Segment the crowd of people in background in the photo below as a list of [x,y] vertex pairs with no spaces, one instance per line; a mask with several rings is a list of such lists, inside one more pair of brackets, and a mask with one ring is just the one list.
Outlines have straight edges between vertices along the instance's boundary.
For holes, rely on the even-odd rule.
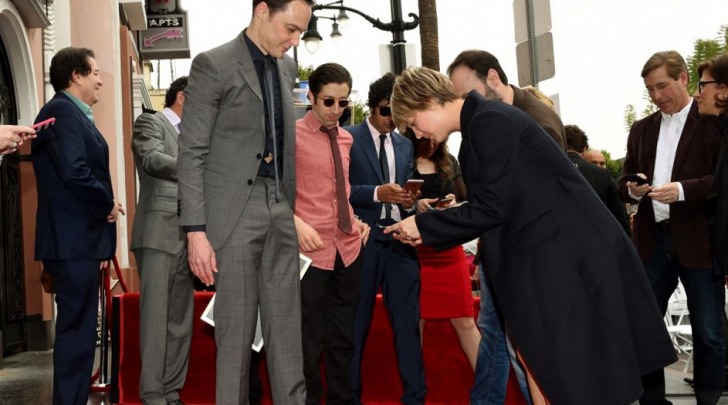
[[[131,241],[140,279],[140,397],[144,404],[180,404],[188,366],[195,285],[215,290],[216,400],[217,404],[261,403],[257,361],[265,356],[274,404],[361,404],[363,357],[377,294],[381,291],[392,328],[404,404],[424,404],[428,393],[422,351],[427,320],[450,321],[475,376],[469,403],[483,405],[505,404],[509,371],[513,368],[520,389],[529,404],[666,404],[664,368],[677,359],[663,319],[670,298],[680,282],[685,287],[694,341],[694,388],[698,405],[716,405],[726,382],[725,289],[728,266],[728,54],[700,63],[695,94],[688,94],[688,67],[677,51],[661,51],[649,56],[640,75],[658,111],[631,126],[621,178],[613,179],[599,150],[590,150],[587,135],[576,125],[564,125],[548,97],[536,89],[513,86],[495,56],[483,50],[465,50],[447,67],[447,75],[420,66],[384,75],[369,85],[366,120],[342,127],[354,80],[344,66],[332,62],[317,67],[309,77],[308,113],[296,121],[292,92],[297,74],[295,63],[285,52],[297,45],[312,15],[313,0],[253,0],[252,20],[236,39],[196,56],[189,74],[171,83],[162,111],[145,110],[134,123],[131,147],[140,183]],[[36,123],[54,117],[57,123],[38,136],[31,126],[0,126],[0,154],[14,153],[29,139],[38,192],[35,257],[53,279],[58,310],[55,332],[53,404],[86,404],[94,355],[99,276],[116,249],[116,219],[126,211],[115,199],[109,169],[108,146],[94,124],[93,107],[103,84],[92,50],[66,47],[51,59],[50,78],[57,95],[37,114]],[[479,280],[480,308],[476,318],[468,259],[462,244],[478,239],[475,279]],[[266,346],[262,355],[250,349],[259,323]],[[463,134],[457,159],[446,146],[452,132]],[[300,272],[299,253],[312,259],[306,274]],[[418,191],[406,185],[413,178],[423,184]]]

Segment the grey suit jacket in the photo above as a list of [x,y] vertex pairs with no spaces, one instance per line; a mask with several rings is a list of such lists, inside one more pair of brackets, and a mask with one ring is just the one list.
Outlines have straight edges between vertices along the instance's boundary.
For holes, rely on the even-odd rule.
[[[220,248],[237,223],[249,199],[264,151],[265,141],[265,113],[261,88],[252,58],[248,50],[242,33],[234,40],[199,55],[193,60],[186,90],[185,115],[179,139],[179,193],[181,213],[180,224],[184,226],[206,225],[207,236],[214,249]],[[292,58],[285,56],[277,61],[283,114],[291,119],[284,119],[283,171],[281,175],[281,187],[292,209],[295,197],[295,125],[292,92],[297,69]]]
[[139,199],[137,205],[132,232],[131,249],[144,248],[154,248],[171,254],[178,253],[184,246],[185,239],[178,222],[177,181],[177,173],[178,135],[176,130],[162,112],[142,113],[134,123],[132,140],[132,149],[136,166],[140,181]]

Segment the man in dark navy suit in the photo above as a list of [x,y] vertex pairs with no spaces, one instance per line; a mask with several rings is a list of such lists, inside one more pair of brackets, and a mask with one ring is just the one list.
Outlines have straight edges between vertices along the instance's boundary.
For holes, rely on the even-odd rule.
[[103,83],[92,50],[68,47],[61,50],[52,58],[50,69],[50,79],[57,95],[40,110],[36,123],[53,117],[57,120],[54,126],[42,132],[32,142],[32,161],[37,182],[38,200],[36,223],[35,259],[43,262],[44,269],[54,277],[57,309],[54,367],[53,404],[87,404],[95,350],[100,268],[107,265],[114,253],[116,244],[115,222],[119,213],[125,214],[121,204],[114,201],[110,174],[108,145],[94,123],[91,106],[98,102],[98,92]]
[[401,187],[413,174],[413,146],[410,140],[395,131],[389,103],[395,76],[388,73],[370,85],[368,99],[371,115],[364,123],[345,128],[355,138],[350,153],[350,176],[351,192],[350,201],[356,215],[371,227],[371,238],[364,251],[359,300],[355,319],[354,342],[354,354],[351,364],[351,380],[354,402],[358,402],[361,395],[361,359],[378,290],[381,286],[394,333],[397,358],[404,393],[400,401],[405,404],[423,404],[426,390],[419,329],[420,310],[419,305],[420,281],[419,264],[413,247],[401,244],[382,232],[384,227],[413,214],[415,201],[413,196]]

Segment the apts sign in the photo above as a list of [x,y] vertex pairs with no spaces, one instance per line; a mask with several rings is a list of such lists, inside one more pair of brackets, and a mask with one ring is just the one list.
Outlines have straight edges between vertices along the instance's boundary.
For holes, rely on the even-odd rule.
[[139,32],[139,40],[140,52],[144,60],[157,59],[181,59],[190,58],[188,20],[187,12],[181,9],[179,0],[147,0],[147,30]]

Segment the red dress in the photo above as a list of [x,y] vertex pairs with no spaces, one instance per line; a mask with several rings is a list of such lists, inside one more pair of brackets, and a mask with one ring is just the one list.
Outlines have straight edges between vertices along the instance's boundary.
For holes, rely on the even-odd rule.
[[462,246],[458,246],[442,251],[436,252],[433,248],[421,245],[416,248],[421,268],[421,279],[420,310],[422,319],[447,319],[474,316],[474,305],[468,266]]
[[[430,247],[419,245],[416,249],[421,268],[420,317],[424,319],[447,319],[474,316],[473,299],[470,277],[470,273],[463,248],[459,246],[443,251],[436,251]],[[454,180],[444,182],[435,174],[422,174],[415,172],[414,178],[421,178],[426,181],[421,190],[423,198],[443,198],[446,194],[454,192]],[[456,179],[461,175],[455,159],[451,157],[456,169],[455,174]]]

